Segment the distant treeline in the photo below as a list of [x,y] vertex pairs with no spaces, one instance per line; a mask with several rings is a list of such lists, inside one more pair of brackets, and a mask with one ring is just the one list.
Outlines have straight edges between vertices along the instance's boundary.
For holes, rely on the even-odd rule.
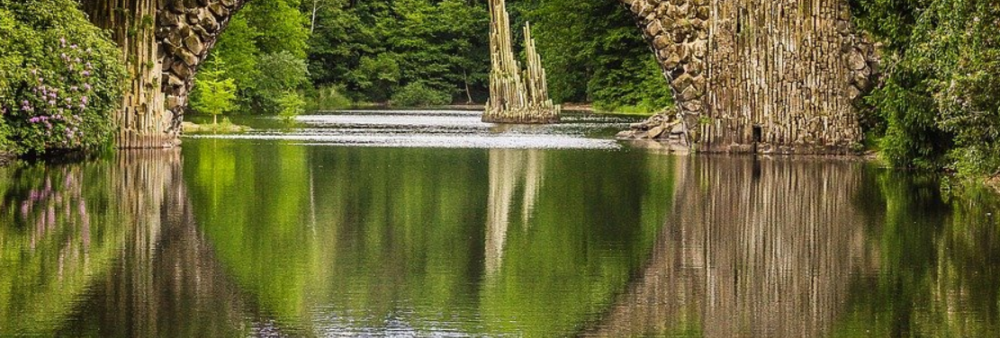
[[[442,105],[452,103],[484,103],[488,95],[488,77],[490,62],[488,50],[489,13],[486,0],[401,0],[379,1],[341,0],[255,0],[235,16],[204,67],[197,80],[214,81],[231,78],[236,84],[238,111],[254,113],[275,114],[297,105],[313,109],[343,108],[352,104],[387,103],[398,106]],[[553,97],[556,102],[592,103],[600,109],[646,112],[652,112],[671,105],[671,94],[648,46],[626,10],[614,0],[509,0],[508,4],[517,35],[525,21],[532,21]],[[196,85],[193,106],[197,108],[200,95]]]

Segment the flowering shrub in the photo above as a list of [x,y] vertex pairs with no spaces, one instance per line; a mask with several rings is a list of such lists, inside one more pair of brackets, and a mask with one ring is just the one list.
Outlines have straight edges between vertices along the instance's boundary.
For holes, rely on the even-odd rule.
[[72,0],[0,0],[0,51],[0,100],[0,149],[18,154],[41,153],[57,149],[92,149],[109,143],[114,129],[113,113],[120,105],[125,73],[120,61],[120,52],[101,31],[90,23]]

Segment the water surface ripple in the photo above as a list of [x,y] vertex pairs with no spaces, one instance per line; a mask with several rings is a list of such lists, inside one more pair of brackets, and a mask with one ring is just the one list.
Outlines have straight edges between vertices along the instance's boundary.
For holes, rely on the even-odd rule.
[[[296,116],[294,128],[281,129],[270,126],[243,134],[216,135],[204,134],[186,136],[193,139],[270,140],[290,141],[297,144],[376,147],[421,148],[565,149],[620,149],[621,145],[609,137],[611,132],[625,128],[634,118],[574,113],[565,114],[562,123],[546,125],[500,125],[481,122],[481,112],[456,110],[444,111],[410,110],[361,110],[357,111],[336,111],[313,115]],[[255,120],[245,120],[253,124]]]

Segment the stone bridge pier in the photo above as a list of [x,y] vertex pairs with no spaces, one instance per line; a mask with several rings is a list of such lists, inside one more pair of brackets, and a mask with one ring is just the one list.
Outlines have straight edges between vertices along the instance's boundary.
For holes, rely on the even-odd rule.
[[112,38],[123,51],[123,56],[130,78],[121,110],[114,116],[120,129],[116,140],[119,148],[162,148],[176,146],[179,142],[180,125],[197,68],[205,59],[233,14],[242,7],[247,0],[81,0],[82,8],[96,25],[111,32]]
[[[671,86],[690,142],[698,151],[789,153],[845,153],[862,139],[855,102],[872,87],[877,67],[874,46],[853,32],[848,0],[620,0],[634,14]],[[120,129],[117,141],[119,148],[151,148],[175,146],[194,75],[232,16],[249,0],[81,0],[82,7],[96,25],[111,31],[113,40],[121,47],[131,77],[121,111],[115,116]]]
[[874,46],[854,32],[848,0],[620,0],[635,15],[637,22],[650,44],[673,91],[678,110],[687,128],[689,140],[700,151],[721,152],[810,153],[844,153],[861,140],[857,110],[853,104],[872,87],[877,65]]

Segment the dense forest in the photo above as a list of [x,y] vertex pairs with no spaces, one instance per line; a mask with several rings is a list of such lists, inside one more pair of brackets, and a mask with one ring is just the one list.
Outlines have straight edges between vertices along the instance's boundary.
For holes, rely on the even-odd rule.
[[[195,112],[294,115],[305,111],[371,104],[402,106],[484,103],[488,68],[488,14],[485,0],[255,0],[236,15],[197,76],[191,107]],[[986,0],[850,0],[856,26],[880,46],[883,74],[876,89],[860,103],[867,146],[893,166],[951,171],[974,176],[1000,176],[1000,2]],[[109,145],[114,128],[111,117],[124,90],[117,85],[125,76],[112,42],[86,19],[75,0],[0,1],[0,152],[16,154],[37,153],[65,149],[92,149]],[[558,103],[591,103],[600,110],[651,113],[670,105],[671,95],[650,50],[629,14],[618,2],[603,0],[509,0],[514,26],[532,22],[543,62],[548,70],[551,96]]]
[[871,145],[879,149],[882,157],[895,166],[929,169],[941,168],[965,174],[1000,176],[1000,2],[992,0],[851,0],[856,24],[882,44],[881,50],[885,71],[881,85],[865,100],[867,112],[863,119]]
[[[213,84],[221,79],[233,79],[237,93],[238,111],[263,114],[293,113],[297,110],[342,108],[352,104],[388,103],[394,106],[409,106],[484,103],[487,95],[489,64],[488,41],[489,17],[486,0],[408,0],[378,1],[332,0],[273,0],[252,2],[234,18],[198,79]],[[533,23],[542,57],[549,74],[550,89],[555,102],[593,103],[598,109],[650,113],[669,106],[672,95],[647,45],[627,11],[614,1],[518,0],[509,3],[517,28],[527,20]],[[199,107],[200,92],[196,85],[195,108]]]

